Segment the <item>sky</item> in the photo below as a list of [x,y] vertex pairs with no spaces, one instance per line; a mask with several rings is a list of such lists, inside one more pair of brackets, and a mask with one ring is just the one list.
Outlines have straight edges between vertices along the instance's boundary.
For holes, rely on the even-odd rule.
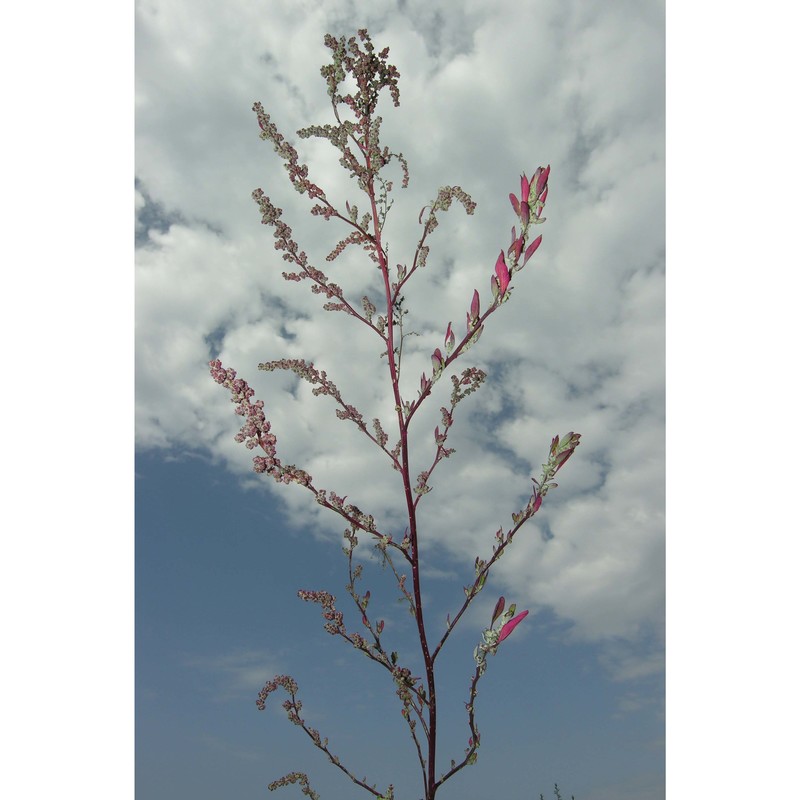
[[[249,194],[259,186],[281,207],[299,242],[318,265],[342,234],[309,215],[307,199],[294,193],[271,146],[260,140],[252,103],[258,99],[288,139],[303,125],[333,121],[320,66],[328,61],[323,34],[350,35],[364,26],[400,71],[400,108],[384,100],[382,141],[410,163],[411,186],[396,191],[385,231],[393,261],[412,258],[420,211],[443,185],[461,185],[478,205],[472,218],[455,206],[441,219],[426,267],[407,291],[409,337],[405,391],[409,394],[451,319],[458,326],[476,287],[485,298],[495,260],[515,221],[507,195],[540,165],[552,165],[542,246],[515,282],[515,292],[462,363],[486,370],[487,385],[458,408],[451,459],[439,468],[423,512],[425,602],[434,621],[456,610],[475,557],[489,552],[494,533],[521,504],[555,434],[580,431],[582,442],[537,517],[520,535],[454,638],[443,668],[443,751],[458,755],[468,739],[463,710],[473,650],[498,595],[532,611],[483,678],[478,714],[484,744],[477,765],[445,785],[441,797],[482,798],[502,778],[505,795],[524,798],[550,794],[554,783],[582,800],[664,798],[665,482],[665,14],[660,2],[420,2],[163,2],[136,3],[136,786],[140,800],[262,796],[267,783],[296,768],[307,772],[324,800],[352,798],[351,788],[285,719],[277,701],[258,714],[255,694],[276,673],[297,678],[307,714],[346,762],[381,786],[393,781],[400,797],[418,797],[420,786],[392,687],[322,631],[317,611],[295,598],[298,588],[319,588],[343,595],[347,563],[341,556],[341,525],[297,487],[281,487],[252,473],[251,453],[232,440],[239,426],[226,392],[211,381],[206,362],[217,356],[254,387],[278,438],[279,456],[308,470],[318,485],[348,496],[390,527],[401,525],[397,479],[324,401],[289,376],[259,372],[260,361],[303,357],[325,370],[365,417],[392,418],[379,351],[342,315],[330,314],[306,287],[281,280],[282,262]],[[329,144],[305,139],[299,148],[313,179],[341,201],[357,199]],[[350,252],[327,273],[356,300],[376,287],[374,269]],[[447,391],[443,384],[417,419],[412,446],[422,469]],[[367,551],[365,585],[397,616],[390,585]],[[413,632],[403,618],[392,621],[398,648],[414,659]]]
[[[159,6],[160,39],[148,12],[102,1],[45,2],[9,7],[0,55],[7,116],[1,151],[6,218],[0,322],[3,345],[3,523],[0,594],[3,622],[3,797],[159,797],[265,797],[267,783],[288,768],[307,769],[331,798],[341,789],[275,707],[254,711],[254,693],[268,675],[288,667],[301,682],[307,712],[340,750],[383,777],[407,750],[386,686],[321,632],[321,619],[293,598],[297,585],[342,587],[336,544],[298,498],[253,481],[226,401],[205,382],[203,360],[219,345],[252,382],[257,361],[295,346],[287,336],[309,318],[296,345],[351,379],[335,343],[358,346],[355,337],[315,340],[317,307],[275,278],[274,252],[248,196],[259,184],[280,201],[312,248],[322,248],[327,234],[297,206],[267,145],[257,140],[250,105],[260,98],[286,133],[327,114],[318,77],[323,32],[334,29],[316,8],[248,7]],[[485,503],[526,481],[553,429],[582,431],[582,444],[531,531],[530,581],[512,559],[487,587],[532,609],[490,664],[478,703],[484,742],[479,762],[452,792],[535,797],[557,779],[566,797],[648,797],[662,785],[663,744],[643,755],[663,730],[658,672],[642,668],[662,656],[657,613],[634,592],[626,614],[598,589],[598,612],[547,575],[562,575],[558,547],[578,530],[567,512],[592,494],[593,455],[606,449],[612,422],[592,431],[594,407],[578,382],[559,420],[551,403],[582,352],[605,353],[611,340],[584,332],[636,321],[618,295],[624,269],[645,263],[641,253],[609,261],[607,235],[638,232],[652,246],[660,211],[633,227],[615,213],[588,215],[607,195],[588,192],[604,171],[618,179],[643,160],[628,138],[624,158],[609,145],[650,118],[659,154],[659,121],[647,65],[659,72],[663,25],[649,40],[638,27],[645,5],[502,5],[390,9],[372,2],[367,20],[324,4],[345,28],[366,23],[401,68],[402,108],[386,114],[385,132],[410,158],[413,182],[388,222],[397,251],[408,246],[408,226],[441,183],[461,183],[480,205],[474,218],[452,213],[438,231],[428,273],[438,306],[423,292],[413,299],[423,345],[439,344],[444,317],[457,321],[474,287],[483,287],[511,222],[505,199],[522,172],[547,161],[553,165],[544,243],[472,356],[490,372],[490,383],[464,407],[458,457],[471,457],[469,524],[432,515],[426,592],[436,616],[450,609],[471,545],[478,547]],[[794,785],[798,683],[795,513],[798,391],[795,246],[798,119],[792,102],[798,57],[790,8],[776,2],[727,6],[701,1],[667,8],[667,165],[666,740],[668,797],[781,797]],[[324,444],[340,423],[272,376],[260,387],[285,449],[327,479]],[[447,748],[463,747],[463,679],[487,604],[450,639]],[[191,257],[162,257],[158,267],[187,272],[145,293],[144,256],[180,238]],[[618,342],[619,390],[634,353],[648,353],[641,331]],[[601,502],[612,503],[622,455],[613,451]],[[355,487],[377,507],[391,500],[370,476]],[[313,147],[306,159],[330,184],[338,171]],[[573,538],[568,565],[585,565],[586,543]],[[508,435],[507,424],[531,416],[523,441]],[[339,447],[342,484],[359,471]],[[456,479],[436,486],[430,500],[460,487]],[[604,542],[618,530],[597,513]],[[134,256],[139,320],[134,343]],[[401,625],[391,629],[399,647],[408,647]],[[615,173],[600,157],[626,162]],[[141,360],[134,398],[134,354]]]

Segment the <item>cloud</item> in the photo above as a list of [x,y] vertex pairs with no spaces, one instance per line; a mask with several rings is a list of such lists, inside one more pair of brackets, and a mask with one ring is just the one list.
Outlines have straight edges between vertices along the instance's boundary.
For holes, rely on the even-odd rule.
[[[520,172],[553,164],[542,248],[514,281],[514,297],[492,319],[479,343],[458,366],[477,365],[489,373],[489,384],[458,407],[451,443],[459,452],[437,468],[421,507],[424,532],[443,554],[467,566],[490,551],[494,533],[524,502],[554,433],[582,432],[582,443],[536,521],[499,565],[502,583],[532,604],[551,607],[580,640],[630,643],[644,666],[661,656],[664,593],[664,152],[663,10],[658,4],[554,2],[482,4],[415,3],[376,3],[357,21],[354,3],[271,3],[268,12],[243,2],[138,5],[137,176],[140,247],[137,252],[137,437],[140,447],[209,449],[244,476],[251,456],[231,439],[239,427],[224,392],[207,377],[207,361],[218,354],[256,389],[277,434],[280,458],[307,468],[318,485],[346,495],[395,533],[402,520],[397,475],[351,424],[336,420],[330,398],[316,398],[292,376],[261,373],[255,365],[276,358],[305,358],[324,370],[368,420],[379,416],[388,433],[393,413],[379,342],[342,315],[326,313],[307,287],[282,281],[283,264],[249,194],[260,185],[280,208],[313,262],[320,265],[341,234],[334,225],[306,215],[306,199],[292,191],[269,143],[260,142],[251,104],[258,98],[333,198],[356,198],[328,143],[296,140],[294,129],[332,119],[318,68],[327,58],[321,35],[368,25],[378,47],[387,44],[400,71],[401,108],[384,110],[383,142],[408,157],[413,180],[407,192],[399,192],[385,228],[393,264],[409,260],[419,236],[418,213],[442,185],[461,184],[479,204],[473,218],[455,206],[440,222],[425,270],[407,293],[408,315],[402,386],[411,397],[450,321],[459,332],[474,288],[486,303],[496,253],[508,244],[513,217],[507,193],[517,191]],[[353,251],[330,265],[329,274],[355,300],[381,297],[376,271]],[[416,471],[429,465],[433,430],[449,393],[447,377],[415,421]],[[305,492],[294,487],[280,495],[298,524],[339,531]]]
[[223,655],[207,656],[192,656],[185,659],[186,665],[202,676],[204,692],[220,702],[245,694],[251,694],[254,698],[263,686],[266,678],[274,674],[280,674],[280,667],[276,668],[277,662],[275,655],[265,651],[241,649]]

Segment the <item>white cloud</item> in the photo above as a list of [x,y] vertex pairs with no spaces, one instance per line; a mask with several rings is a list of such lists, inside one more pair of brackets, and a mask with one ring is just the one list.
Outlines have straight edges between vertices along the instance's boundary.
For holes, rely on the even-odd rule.
[[213,696],[216,701],[227,701],[230,697],[250,694],[255,697],[264,685],[266,679],[275,674],[281,674],[280,661],[282,655],[261,650],[242,649],[222,655],[186,657],[185,664],[197,673],[203,693]]
[[[494,531],[519,507],[555,433],[579,430],[583,442],[533,526],[499,565],[510,591],[534,604],[551,606],[579,639],[642,643],[641,664],[651,663],[663,623],[664,362],[664,187],[663,10],[659,4],[558,2],[485,4],[419,3],[373,3],[362,21],[351,3],[272,2],[266,12],[244,2],[219,4],[176,1],[138,5],[137,210],[149,199],[162,207],[168,230],[152,229],[137,265],[137,436],[141,446],[207,447],[244,474],[251,455],[231,440],[239,425],[224,392],[209,380],[206,367],[214,344],[265,401],[282,459],[308,468],[318,486],[334,489],[381,518],[398,513],[397,476],[351,425],[335,419],[330,398],[313,398],[310,386],[255,368],[260,361],[304,357],[326,371],[367,420],[379,415],[389,433],[393,407],[385,387],[373,382],[381,371],[379,343],[342,315],[326,314],[307,287],[282,281],[283,264],[249,194],[260,185],[283,210],[302,247],[320,264],[341,232],[305,213],[307,199],[292,192],[270,144],[260,141],[251,102],[259,99],[334,197],[355,197],[327,143],[298,142],[294,129],[331,119],[319,67],[327,58],[321,35],[368,25],[378,48],[388,43],[400,72],[401,108],[384,108],[384,142],[409,158],[412,184],[399,192],[386,228],[393,263],[409,260],[420,231],[416,215],[443,184],[461,184],[479,204],[473,219],[454,206],[432,238],[429,264],[406,294],[416,338],[408,339],[403,384],[409,396],[451,319],[459,332],[474,287],[487,302],[492,265],[514,222],[507,196],[540,162],[553,164],[542,248],[516,280],[514,297],[496,316],[459,368],[475,363],[490,374],[490,384],[457,408],[453,458],[438,467],[422,507],[426,531],[464,564],[489,551]],[[357,301],[365,291],[377,300],[374,269],[353,251],[333,264],[328,273]],[[340,528],[299,488],[280,493],[295,518]],[[448,393],[446,380],[415,422],[415,441],[425,450]]]

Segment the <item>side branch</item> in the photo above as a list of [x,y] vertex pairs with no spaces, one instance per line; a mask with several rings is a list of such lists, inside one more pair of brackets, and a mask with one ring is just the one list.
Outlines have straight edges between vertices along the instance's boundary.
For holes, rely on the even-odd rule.
[[472,585],[464,588],[466,597],[460,609],[452,621],[448,621],[448,626],[432,655],[434,661],[454,627],[475,597],[484,588],[490,569],[501,556],[517,532],[539,509],[547,492],[557,486],[552,480],[556,474],[570,457],[579,444],[580,435],[571,432],[561,439],[556,435],[552,441],[548,461],[542,465],[541,481],[533,480],[533,490],[527,505],[517,513],[512,514],[513,528],[505,535],[501,526],[496,535],[497,544],[493,548],[493,554],[487,561],[477,558],[475,563],[476,569],[476,577]]
[[386,441],[385,434],[381,435],[380,423],[375,427],[376,435],[371,434],[368,429],[361,413],[353,406],[345,402],[338,388],[334,382],[329,380],[325,371],[318,371],[312,362],[307,362],[303,359],[279,359],[257,365],[259,369],[268,372],[279,370],[292,371],[299,377],[316,387],[312,393],[316,396],[324,395],[331,396],[341,406],[341,410],[336,411],[337,417],[342,420],[350,420],[375,444],[389,457],[395,469],[400,467],[398,459],[385,447]]
[[302,704],[297,698],[297,684],[290,676],[280,675],[267,682],[260,692],[256,703],[259,710],[264,710],[268,696],[279,687],[283,688],[289,695],[289,699],[283,702],[283,706],[290,721],[304,730],[316,747],[324,752],[330,761],[350,778],[352,782],[366,790],[378,798],[383,797],[382,793],[353,775],[328,748],[328,738],[323,739],[317,730],[308,726],[300,716]]

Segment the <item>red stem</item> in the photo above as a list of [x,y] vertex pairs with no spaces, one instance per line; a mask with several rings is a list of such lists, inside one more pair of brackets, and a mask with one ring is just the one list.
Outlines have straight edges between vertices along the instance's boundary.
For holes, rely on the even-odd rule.
[[387,313],[387,354],[401,441],[401,471],[409,521],[410,554],[411,560],[415,614],[427,679],[429,709],[427,775],[425,779],[425,800],[434,800],[437,786],[435,776],[437,720],[434,666],[429,650],[424,622],[420,582],[418,540],[415,507],[410,480],[408,450],[408,424],[404,417],[402,399],[400,392],[398,372],[394,350],[394,323],[392,291],[388,265],[381,243],[381,234],[371,172],[368,137],[369,123],[364,125],[364,144],[362,150],[365,156],[367,171],[370,176],[367,188],[371,206],[374,236],[379,264],[383,276]]

